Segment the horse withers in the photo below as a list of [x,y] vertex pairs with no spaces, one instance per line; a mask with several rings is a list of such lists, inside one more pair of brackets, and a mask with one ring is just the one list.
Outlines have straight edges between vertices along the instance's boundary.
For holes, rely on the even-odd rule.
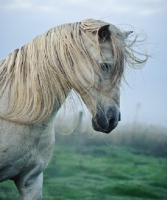
[[142,60],[136,56],[133,46],[137,40],[137,35],[131,42],[128,38],[129,32],[122,31],[114,25],[98,20],[90,19],[75,23],[61,25],[51,29],[42,35],[37,37],[33,40],[19,49],[17,49],[4,60],[0,61],[0,160],[0,182],[10,179],[13,180],[18,189],[21,200],[38,200],[42,199],[43,171],[49,163],[53,151],[55,140],[55,132],[54,127],[55,121],[55,117],[59,109],[64,102],[71,90],[76,91],[81,97],[92,115],[92,127],[97,131],[108,133],[112,131],[118,124],[120,120],[120,95],[119,91],[122,78],[127,65],[134,67],[146,62],[147,57]]

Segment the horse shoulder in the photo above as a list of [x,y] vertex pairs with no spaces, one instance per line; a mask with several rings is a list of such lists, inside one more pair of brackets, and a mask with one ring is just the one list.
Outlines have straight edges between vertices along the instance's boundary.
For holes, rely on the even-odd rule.
[[0,142],[1,140],[0,149],[0,181],[12,178],[24,172],[28,169],[33,168],[38,168],[40,173],[45,169],[50,160],[53,151],[54,145],[54,132],[53,128],[49,127],[44,128],[39,126],[31,125],[22,125],[16,124],[2,120],[0,120],[1,129],[0,130]]

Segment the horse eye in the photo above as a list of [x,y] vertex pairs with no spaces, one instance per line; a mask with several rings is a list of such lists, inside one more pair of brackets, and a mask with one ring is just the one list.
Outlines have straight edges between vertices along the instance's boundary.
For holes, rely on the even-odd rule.
[[100,65],[102,70],[104,71],[108,71],[109,73],[111,66],[107,63],[101,63]]

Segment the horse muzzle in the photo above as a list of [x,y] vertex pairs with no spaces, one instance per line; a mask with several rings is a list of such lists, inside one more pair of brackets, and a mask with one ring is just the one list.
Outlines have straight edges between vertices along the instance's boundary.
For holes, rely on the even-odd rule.
[[119,121],[121,121],[121,116],[120,112],[113,109],[109,109],[107,113],[105,114],[102,110],[98,110],[98,112],[95,116],[95,117],[92,118],[92,126],[95,131],[101,131],[99,132],[109,133],[114,129],[117,127]]

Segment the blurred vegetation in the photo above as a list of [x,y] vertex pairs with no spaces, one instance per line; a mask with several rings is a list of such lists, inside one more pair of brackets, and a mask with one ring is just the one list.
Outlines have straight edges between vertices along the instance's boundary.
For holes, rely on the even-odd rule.
[[[97,146],[95,145],[88,145],[87,148],[79,148],[74,145],[65,145],[56,144],[54,152],[51,161],[44,173],[43,198],[45,200],[120,200],[167,200],[167,158],[162,158],[139,154],[134,154],[134,148],[124,147],[118,149],[112,146],[104,145]],[[0,184],[0,200],[18,200],[18,193],[12,181],[7,181]]]
[[[43,199],[46,200],[128,200],[167,200],[167,133],[165,128],[151,125],[141,125],[136,123],[123,125],[119,125],[114,131],[107,135],[103,133],[98,133],[92,130],[91,125],[84,121],[83,123],[82,113],[80,113],[80,117],[78,119],[78,123],[73,122],[76,126],[73,131],[73,125],[68,120],[63,122],[62,127],[58,121],[57,131],[55,135],[56,141],[55,149],[50,163],[44,173]],[[12,181],[7,181],[0,184],[0,200],[14,200],[18,199],[18,193]],[[73,132],[70,135],[71,129]],[[66,132],[66,135],[61,134]]]
[[[109,134],[100,133],[93,130],[89,121],[83,121],[84,117],[81,111],[77,121],[78,122],[75,126],[75,122],[69,124],[68,121],[64,121],[58,128],[58,132],[56,134],[56,144],[62,144],[75,145],[79,147],[86,147],[90,145],[95,145],[99,146],[104,145],[108,145],[112,146],[116,148],[120,148],[124,146],[129,147],[134,147],[134,153],[141,153],[145,155],[152,155],[158,157],[167,157],[167,128],[161,127],[154,125],[140,124],[135,122],[131,124],[121,125],[121,122],[118,127]],[[70,133],[72,129],[74,131],[71,133]]]

